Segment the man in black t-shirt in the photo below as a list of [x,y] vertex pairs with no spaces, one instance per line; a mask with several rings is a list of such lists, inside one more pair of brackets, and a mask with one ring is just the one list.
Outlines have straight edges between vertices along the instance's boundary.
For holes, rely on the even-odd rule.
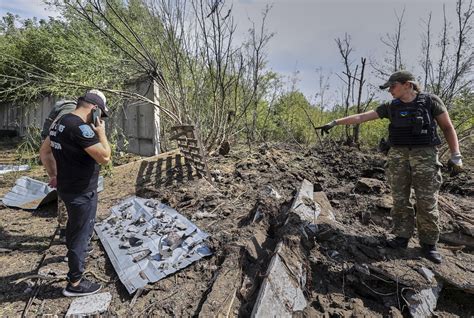
[[67,277],[69,282],[63,292],[64,296],[80,296],[93,294],[100,290],[101,285],[89,281],[82,277],[84,271],[87,246],[93,231],[97,206],[97,184],[99,172],[99,164],[105,164],[110,160],[111,150],[105,132],[104,122],[98,118],[95,123],[93,114],[98,112],[104,117],[108,117],[108,111],[104,94],[97,90],[90,90],[83,96],[79,97],[76,109],[70,113],[63,116],[53,123],[48,136],[40,148],[40,158],[50,178],[49,184],[57,189],[67,208],[68,218],[66,229],[66,240],[69,271]]

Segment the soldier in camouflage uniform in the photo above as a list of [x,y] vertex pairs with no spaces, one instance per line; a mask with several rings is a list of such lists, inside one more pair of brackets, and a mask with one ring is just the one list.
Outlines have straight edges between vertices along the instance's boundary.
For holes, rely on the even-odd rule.
[[[318,128],[324,133],[328,133],[331,128],[338,125],[356,124],[379,118],[386,118],[390,120],[389,131],[389,143],[391,147],[388,153],[387,164],[387,175],[392,192],[393,202],[393,207],[392,211],[394,239],[387,242],[391,248],[406,248],[415,228],[415,220],[421,247],[424,254],[428,259],[438,264],[443,260],[436,248],[440,232],[439,227],[438,194],[442,181],[441,170],[442,165],[439,161],[437,147],[441,142],[437,133],[437,125],[441,128],[451,151],[451,155],[448,164],[453,173],[459,173],[462,169],[462,159],[459,149],[458,139],[446,108],[437,95],[422,93],[419,85],[412,74],[406,71],[398,71],[391,75],[388,81],[379,88],[384,89],[388,88],[394,99],[381,105],[374,110],[338,119]],[[410,200],[412,186],[414,190],[416,201],[416,215]]]

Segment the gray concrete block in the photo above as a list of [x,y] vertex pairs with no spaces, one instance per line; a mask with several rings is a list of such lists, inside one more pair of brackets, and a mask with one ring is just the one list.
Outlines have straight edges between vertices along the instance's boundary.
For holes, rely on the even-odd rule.
[[112,295],[108,292],[87,296],[79,297],[73,300],[66,314],[66,317],[81,317],[89,315],[101,314],[107,311],[109,306],[112,299]]
[[312,183],[305,179],[302,183],[301,188],[299,189],[294,202],[293,203],[291,210],[299,216],[304,223],[315,224],[318,217],[321,212],[321,206],[314,201],[314,187]]
[[419,318],[432,317],[435,309],[436,308],[439,295],[442,288],[441,283],[436,286],[431,288],[424,289],[407,297],[410,315],[415,318]]
[[272,259],[267,272],[267,276],[264,281],[261,288],[255,305],[252,312],[252,317],[292,317],[294,312],[302,310],[307,306],[307,302],[303,293],[302,288],[298,285],[299,277],[292,277],[278,253],[276,253]]

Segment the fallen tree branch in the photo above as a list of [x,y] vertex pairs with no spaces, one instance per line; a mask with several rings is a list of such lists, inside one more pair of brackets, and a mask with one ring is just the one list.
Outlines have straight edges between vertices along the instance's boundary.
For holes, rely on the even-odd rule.
[[463,214],[463,213],[456,211],[456,208],[449,203],[451,202],[448,202],[448,199],[441,195],[439,195],[438,200],[441,209],[449,214],[455,218],[460,218],[464,220],[472,225],[474,225],[474,220],[471,216]]

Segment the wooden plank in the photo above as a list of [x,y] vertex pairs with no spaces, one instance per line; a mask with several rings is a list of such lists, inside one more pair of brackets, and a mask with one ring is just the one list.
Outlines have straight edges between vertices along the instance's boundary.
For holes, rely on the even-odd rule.
[[181,138],[181,137],[177,139],[178,143],[188,144],[190,143],[198,145],[196,144],[198,144],[198,140],[194,138]]
[[188,151],[185,149],[180,149],[183,150],[182,153],[185,157],[186,156],[193,158],[196,158],[200,160],[202,160],[202,156],[201,154]]
[[[178,146],[182,154],[190,161],[196,165],[200,165],[195,167],[197,171],[198,169],[210,182],[212,179],[209,172],[207,164],[207,159],[203,148],[199,138],[200,135],[199,130],[196,126],[190,125],[181,125],[172,127],[172,131],[176,131],[176,134],[175,134],[169,138],[177,140]],[[200,159],[199,162],[196,158]]]
[[201,149],[200,148],[196,146],[188,145],[187,147],[188,149],[196,151],[201,152]]
[[205,164],[202,162],[198,160],[194,160],[193,158],[187,157],[185,158],[195,164],[200,165],[200,166],[205,167]]
[[179,132],[169,137],[170,140],[174,140],[179,138],[184,135],[186,135],[187,132],[183,131]]
[[185,156],[189,155],[190,157],[194,157],[201,158],[202,160],[202,155],[198,153],[194,153],[189,151],[185,149],[180,149],[180,150]]

